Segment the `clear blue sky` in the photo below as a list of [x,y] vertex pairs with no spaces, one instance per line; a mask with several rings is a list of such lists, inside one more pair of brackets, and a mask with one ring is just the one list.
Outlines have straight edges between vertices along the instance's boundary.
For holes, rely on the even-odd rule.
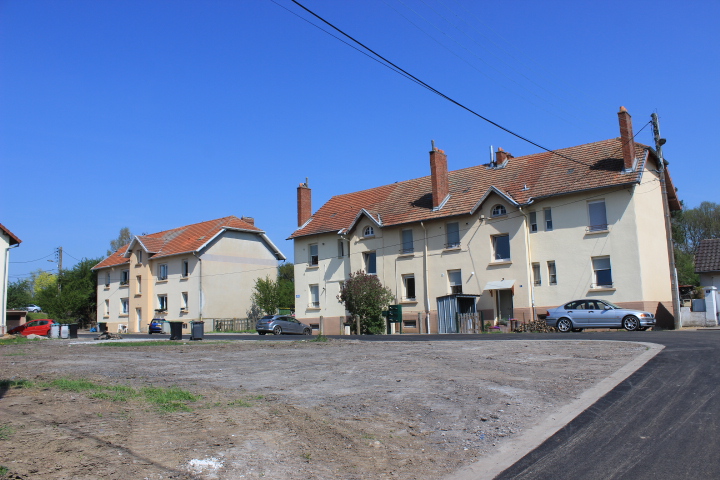
[[[149,233],[229,215],[252,216],[292,261],[292,243],[285,240],[296,227],[296,186],[309,176],[314,210],[334,195],[428,175],[430,140],[446,151],[451,171],[487,161],[490,144],[519,156],[540,151],[486,123],[358,53],[269,0],[219,1],[1,0],[0,5],[0,152],[3,198],[0,204],[0,221],[24,241],[11,255],[11,277],[11,282],[38,268],[53,269],[49,259],[57,246],[64,246],[66,268],[80,258],[102,257],[122,226],[136,233]],[[667,143],[663,149],[681,199],[691,208],[705,200],[718,202],[720,107],[720,2],[628,1],[306,0],[302,3],[429,84],[485,116],[549,148],[556,149],[619,136],[616,112],[622,104],[631,112],[636,133],[657,111]],[[288,0],[275,1],[305,19],[311,18]],[[649,126],[636,137],[641,143],[653,144]]]

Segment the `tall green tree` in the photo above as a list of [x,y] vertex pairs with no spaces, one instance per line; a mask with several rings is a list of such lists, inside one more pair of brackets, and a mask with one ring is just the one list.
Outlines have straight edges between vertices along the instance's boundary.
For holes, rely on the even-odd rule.
[[20,309],[32,303],[33,301],[33,290],[31,282],[28,278],[23,280],[18,280],[8,284],[7,295],[7,309]]
[[115,239],[110,241],[110,248],[107,252],[107,256],[112,255],[116,251],[123,246],[127,244],[132,240],[133,236],[129,228],[128,227],[124,227],[120,229],[118,237]]
[[701,241],[707,239],[720,238],[720,205],[713,202],[702,202],[698,207],[674,212],[672,218],[672,231],[678,276],[678,280],[680,284],[699,286],[699,276],[694,271],[694,256]]
[[278,286],[278,308],[294,310],[295,295],[294,272],[294,264],[290,263],[285,263],[279,266],[278,271],[277,288]]
[[340,293],[337,297],[338,301],[344,304],[347,311],[360,317],[360,324],[361,334],[379,334],[385,332],[385,322],[382,316],[382,311],[393,301],[394,296],[390,289],[383,286],[376,275],[369,275],[362,271],[350,274],[349,278],[341,287]]
[[95,320],[97,305],[96,300],[97,278],[96,273],[92,271],[92,267],[101,261],[101,257],[96,259],[84,259],[79,262],[71,269],[63,270],[57,279],[58,284],[54,284],[43,287],[37,292],[35,298],[37,303],[56,320],[78,322],[85,326]]

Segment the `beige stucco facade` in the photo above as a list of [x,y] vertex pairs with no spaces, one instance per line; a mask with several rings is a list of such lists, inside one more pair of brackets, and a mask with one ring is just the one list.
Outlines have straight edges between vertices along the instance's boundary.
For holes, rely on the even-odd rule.
[[19,245],[21,241],[10,232],[0,225],[0,335],[4,335],[8,331],[7,320],[7,290],[9,274],[9,264],[10,250]]
[[[375,251],[377,276],[395,295],[395,302],[403,305],[403,330],[409,332],[444,332],[439,322],[438,299],[459,292],[470,299],[486,321],[496,322],[510,318],[528,321],[536,314],[577,298],[603,298],[624,306],[639,308],[661,315],[671,310],[671,285],[660,184],[655,165],[650,161],[642,163],[644,169],[639,184],[602,188],[536,200],[522,207],[500,193],[491,193],[472,214],[462,215],[386,227],[365,214],[347,234],[325,233],[294,238],[296,299],[296,316],[303,322],[319,326],[321,315],[324,334],[342,334],[346,312],[337,299],[341,284],[352,271],[368,270],[367,255]],[[590,202],[604,202],[607,228],[590,228],[589,207]],[[511,258],[496,260],[494,241],[507,235]],[[448,224],[458,223],[459,245],[448,245]],[[407,251],[408,233],[403,244],[403,230],[412,230],[412,251]],[[414,279],[414,298],[408,298],[407,278]],[[609,271],[602,272],[602,284],[597,284],[598,271],[609,263]],[[311,257],[311,245],[317,245],[317,265]],[[535,215],[537,230],[530,227],[532,211]],[[545,222],[546,211],[550,212],[551,226]],[[460,272],[461,288],[453,285]],[[343,250],[337,245],[344,241]]]
[[[155,258],[149,255],[139,242],[130,243],[129,263],[97,269],[98,322],[106,322],[109,332],[117,332],[119,325],[126,325],[129,332],[147,332],[150,319],[159,318],[170,321],[182,321],[186,332],[191,321],[219,318],[244,318],[252,306],[251,295],[256,279],[265,277],[276,278],[279,259],[285,257],[261,236],[254,232],[224,230],[200,250]],[[205,329],[213,327],[206,322]]]

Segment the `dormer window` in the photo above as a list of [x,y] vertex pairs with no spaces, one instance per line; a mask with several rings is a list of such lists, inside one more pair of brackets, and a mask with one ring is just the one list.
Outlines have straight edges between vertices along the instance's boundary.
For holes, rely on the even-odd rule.
[[500,204],[496,205],[492,208],[491,216],[496,217],[503,216],[507,214],[506,209],[503,205]]
[[370,237],[374,236],[374,230],[372,226],[369,226],[365,227],[363,234],[364,237]]

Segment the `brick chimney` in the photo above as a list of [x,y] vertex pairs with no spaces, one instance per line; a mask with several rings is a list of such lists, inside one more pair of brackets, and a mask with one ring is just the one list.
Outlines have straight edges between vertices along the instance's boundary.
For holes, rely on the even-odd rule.
[[497,166],[501,166],[502,165],[508,160],[512,158],[514,158],[511,154],[505,151],[501,148],[499,146],[498,150],[495,155],[496,162]]
[[255,222],[253,217],[249,217],[243,216],[242,215],[241,220],[249,224],[254,226],[255,225],[254,221]]
[[635,161],[635,147],[631,116],[625,107],[621,106],[618,114],[620,129],[620,136],[622,144],[622,149],[624,165],[624,169],[627,171],[632,171]]
[[308,185],[308,180],[306,177],[306,182],[298,185],[297,192],[297,204],[298,222],[298,226],[301,226],[310,219],[312,214],[311,199],[311,190]]
[[436,148],[432,140],[432,149],[430,152],[430,161],[432,188],[432,201],[433,209],[438,209],[449,193],[447,157],[444,151]]

